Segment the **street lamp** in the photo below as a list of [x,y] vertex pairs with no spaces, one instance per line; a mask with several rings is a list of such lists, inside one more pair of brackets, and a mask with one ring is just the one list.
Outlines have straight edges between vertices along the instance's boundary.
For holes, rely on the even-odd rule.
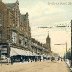
[[72,66],[72,19],[71,21],[71,68]]
[[63,44],[53,44],[56,45],[65,45],[66,47],[66,51],[65,60],[67,57],[67,42]]
[[0,60],[1,58],[1,48],[0,50]]

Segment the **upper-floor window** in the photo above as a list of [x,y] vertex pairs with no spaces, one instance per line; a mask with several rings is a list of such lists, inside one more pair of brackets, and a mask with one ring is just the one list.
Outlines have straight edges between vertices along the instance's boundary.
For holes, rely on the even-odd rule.
[[17,41],[17,33],[16,32],[12,32],[12,39],[13,43],[16,43]]
[[2,32],[0,32],[0,40],[2,37]]
[[0,17],[2,14],[3,13],[0,13]]
[[2,17],[1,14],[0,12],[0,14],[0,21]]
[[2,26],[3,22],[3,15],[4,14],[0,13],[0,26]]

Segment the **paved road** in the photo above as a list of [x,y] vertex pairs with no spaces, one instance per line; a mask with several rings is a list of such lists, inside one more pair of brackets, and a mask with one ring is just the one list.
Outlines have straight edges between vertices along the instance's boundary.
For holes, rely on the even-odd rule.
[[68,68],[67,69],[67,65],[63,62],[55,62],[46,61],[42,62],[38,62],[26,63],[19,63],[11,65],[10,64],[8,65],[4,65],[3,63],[2,67],[0,64],[0,72],[70,72]]

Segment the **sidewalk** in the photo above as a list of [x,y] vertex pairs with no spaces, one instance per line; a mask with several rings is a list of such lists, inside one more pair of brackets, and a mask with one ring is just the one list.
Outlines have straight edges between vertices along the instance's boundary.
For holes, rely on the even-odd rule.
[[66,61],[65,61],[69,68],[70,68],[71,72],[72,72],[72,68],[70,64],[71,64],[70,61],[71,60],[66,59]]

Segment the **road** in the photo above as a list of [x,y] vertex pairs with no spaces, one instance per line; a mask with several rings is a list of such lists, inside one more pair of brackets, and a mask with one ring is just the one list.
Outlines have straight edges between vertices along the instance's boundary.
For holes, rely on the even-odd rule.
[[64,63],[66,62],[60,62],[62,61],[57,62],[53,61],[55,62],[47,61],[43,61],[45,62],[34,62],[30,63],[32,62],[28,63],[16,63],[12,65],[11,64],[7,65],[3,64],[4,65],[0,65],[0,72],[70,72],[69,69],[68,69],[66,64]]

